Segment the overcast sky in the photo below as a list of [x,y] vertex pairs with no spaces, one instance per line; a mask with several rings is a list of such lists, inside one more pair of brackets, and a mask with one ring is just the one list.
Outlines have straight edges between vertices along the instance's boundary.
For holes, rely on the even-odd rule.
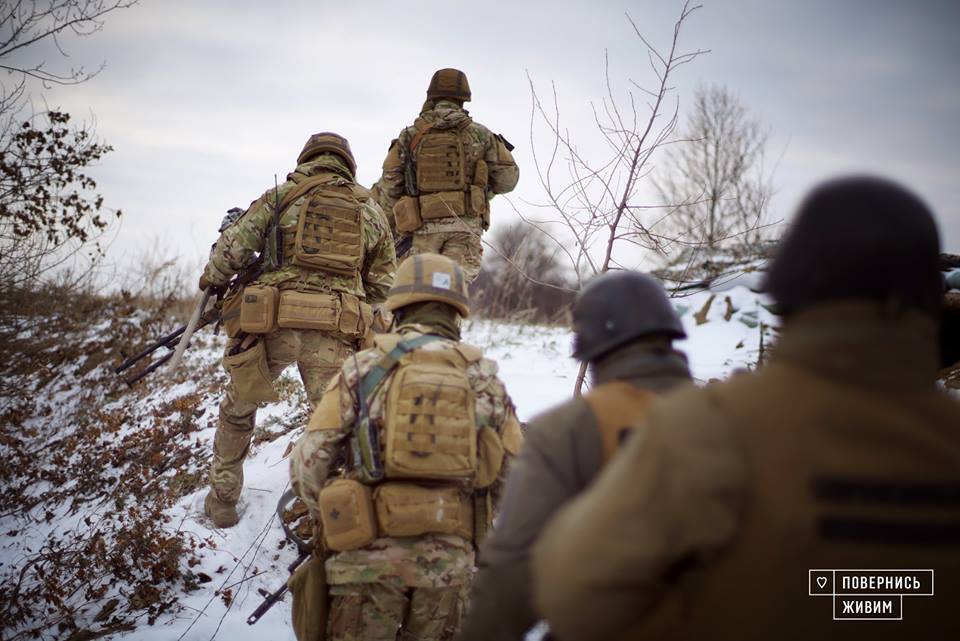
[[[417,115],[432,71],[449,65],[466,71],[473,91],[472,116],[514,142],[522,179],[512,198],[515,204],[543,199],[530,156],[530,95],[527,73],[544,92],[555,81],[565,123],[587,149],[596,141],[588,106],[603,97],[604,51],[609,50],[613,82],[625,89],[629,77],[645,85],[652,81],[644,50],[623,14],[629,12],[642,32],[656,44],[665,46],[682,2],[672,0],[454,3],[421,1],[393,2],[143,0],[137,7],[108,15],[103,31],[87,39],[62,41],[71,65],[107,63],[105,70],[87,84],[46,91],[47,102],[88,120],[95,116],[98,135],[115,148],[94,172],[108,206],[123,209],[124,217],[111,250],[111,259],[122,266],[153,247],[196,264],[203,256],[226,208],[245,206],[291,169],[309,133],[333,129],[351,140],[362,184],[375,182],[390,140]],[[947,249],[960,253],[960,1],[953,0],[810,0],[778,3],[768,0],[705,0],[681,33],[682,46],[712,51],[681,70],[675,81],[682,111],[701,82],[731,87],[771,131],[770,155],[781,158],[775,177],[774,217],[787,218],[809,186],[836,173],[868,171],[901,180],[927,199],[937,214]],[[509,205],[495,201],[492,215],[499,221],[511,218]],[[37,52],[26,51],[16,62],[33,62]]]

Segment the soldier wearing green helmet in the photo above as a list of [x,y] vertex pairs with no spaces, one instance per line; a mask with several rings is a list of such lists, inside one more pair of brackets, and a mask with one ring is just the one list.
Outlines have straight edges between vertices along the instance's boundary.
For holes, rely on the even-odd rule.
[[[230,527],[239,521],[238,503],[243,485],[243,463],[249,448],[258,404],[278,400],[272,383],[288,365],[296,363],[310,403],[316,403],[345,358],[354,352],[373,320],[372,306],[384,301],[393,278],[395,255],[388,222],[368,191],[355,182],[356,164],[347,140],[332,132],[311,135],[297,159],[297,166],[284,183],[268,190],[222,232],[202,273],[200,289],[221,288],[261,255],[265,268],[255,280],[224,302],[225,317],[234,317],[224,324],[229,338],[223,364],[231,377],[222,401],[209,478],[211,487],[204,504],[205,512],[218,527]],[[318,222],[336,219],[336,226]]]
[[462,105],[473,97],[466,76],[461,70],[446,68],[434,73],[427,90],[427,99],[413,125],[405,128],[391,144],[383,166],[383,174],[373,190],[388,216],[395,234],[399,236],[413,236],[410,254],[437,253],[450,257],[460,264],[468,281],[472,282],[479,273],[482,255],[481,235],[490,225],[490,202],[494,195],[513,191],[519,179],[519,171],[511,153],[513,147],[506,139],[473,120]]
[[[460,624],[475,560],[475,551],[492,525],[494,504],[510,459],[519,451],[523,439],[512,403],[492,361],[484,357],[480,349],[460,342],[460,318],[469,314],[465,275],[454,261],[436,254],[419,254],[403,261],[385,305],[394,313],[395,332],[376,336],[374,347],[347,359],[310,419],[306,432],[290,454],[291,484],[322,528],[326,560],[315,554],[290,585],[329,585],[329,619],[313,616],[324,609],[316,595],[294,591],[294,620],[298,638],[320,638],[325,629],[329,641],[372,639],[452,639]],[[346,471],[336,476],[333,462],[346,458]]]

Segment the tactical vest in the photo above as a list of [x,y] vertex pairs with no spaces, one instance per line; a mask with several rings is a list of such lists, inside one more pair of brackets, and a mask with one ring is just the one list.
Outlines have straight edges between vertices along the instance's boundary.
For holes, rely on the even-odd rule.
[[357,187],[339,179],[327,177],[323,179],[302,178],[297,187],[280,204],[285,210],[305,192],[306,196],[296,209],[296,226],[283,226],[284,262],[308,270],[355,277],[361,271],[364,254],[363,231],[363,213]]
[[656,397],[654,393],[625,381],[612,381],[595,387],[583,397],[588,404],[595,420],[602,446],[602,461],[605,465],[613,456],[627,437],[647,413],[649,406]]
[[[499,434],[490,427],[477,428],[476,399],[466,369],[482,357],[480,349],[460,343],[445,349],[423,349],[419,347],[439,339],[426,334],[409,340],[395,333],[377,336],[376,345],[384,356],[378,364],[361,378],[356,392],[364,397],[364,407],[369,407],[376,395],[383,413],[375,427],[376,440],[358,435],[351,439],[348,477],[327,485],[319,496],[326,545],[335,552],[359,548],[382,536],[416,536],[429,533],[452,534],[476,541],[489,526],[492,515],[485,489],[497,479],[505,456]],[[379,457],[383,472],[380,479],[356,472],[373,456]]]
[[419,194],[419,214],[422,221],[469,216],[487,216],[488,204],[485,193],[489,178],[486,161],[482,158],[475,160],[469,159],[464,143],[467,129],[472,122],[468,117],[454,129],[434,130],[431,125],[415,125],[416,131],[406,152],[414,157],[416,169],[416,184]]

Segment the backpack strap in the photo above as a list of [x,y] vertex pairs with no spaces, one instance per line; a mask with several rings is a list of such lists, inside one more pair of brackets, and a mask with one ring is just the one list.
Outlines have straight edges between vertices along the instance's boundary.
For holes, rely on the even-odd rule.
[[369,399],[375,389],[381,382],[399,363],[404,356],[415,349],[441,338],[435,335],[425,334],[405,341],[401,341],[391,350],[366,374],[361,378],[358,391],[363,396],[364,400]]
[[411,154],[415,153],[416,148],[419,144],[423,137],[433,128],[435,123],[430,123],[422,128],[418,128],[416,133],[413,137],[408,147],[409,151]]
[[650,405],[656,396],[653,392],[638,387],[626,381],[612,381],[598,386],[583,396],[595,418],[602,446],[603,463],[611,459],[619,448],[622,442],[646,416]]

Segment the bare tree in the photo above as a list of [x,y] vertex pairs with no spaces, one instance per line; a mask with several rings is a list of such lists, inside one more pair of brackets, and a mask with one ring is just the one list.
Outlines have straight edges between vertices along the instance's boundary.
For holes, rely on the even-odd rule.
[[480,276],[471,286],[473,306],[485,317],[520,320],[553,321],[564,314],[575,293],[563,258],[558,247],[540,231],[522,221],[496,228],[489,246],[494,250],[487,255]]
[[694,254],[712,258],[722,251],[739,257],[752,255],[759,250],[767,227],[767,208],[773,192],[771,177],[765,166],[765,153],[769,134],[758,118],[754,117],[731,90],[721,85],[698,88],[686,129],[680,136],[683,142],[668,149],[665,166],[655,176],[654,183],[663,201],[675,205],[665,223],[685,248],[679,259],[688,263]]
[[[537,173],[547,197],[546,202],[534,204],[544,213],[535,224],[549,234],[558,226],[572,243],[552,235],[570,262],[579,285],[593,275],[627,267],[624,260],[637,260],[650,253],[662,256],[673,239],[663,234],[662,227],[664,213],[661,205],[642,202],[642,188],[653,168],[653,160],[658,151],[671,140],[678,121],[679,101],[673,94],[672,77],[679,68],[706,52],[700,49],[680,50],[679,38],[683,25],[699,7],[686,0],[673,27],[669,47],[662,52],[643,35],[628,13],[627,19],[644,49],[653,77],[647,85],[631,79],[625,96],[618,96],[606,64],[606,96],[599,105],[591,104],[597,133],[607,152],[600,158],[587,157],[561,122],[557,91],[553,86],[552,105],[545,106],[532,82],[531,144]],[[553,145],[548,154],[539,154],[534,139],[538,124],[545,126]],[[576,385],[576,394],[581,390],[586,368],[582,366]]]
[[[89,36],[102,28],[105,16],[114,10],[132,6],[137,0],[21,0],[0,5],[0,70],[8,79],[0,89],[0,289],[21,288],[85,250],[93,261],[103,254],[97,242],[109,222],[104,215],[102,198],[93,192],[97,185],[85,171],[112,148],[96,141],[91,127],[72,124],[70,115],[59,109],[36,109],[34,102],[51,84],[70,85],[87,81],[103,68],[103,64],[93,70],[61,64],[69,57],[63,46],[70,36]],[[54,54],[53,65],[45,58],[48,53]]]

